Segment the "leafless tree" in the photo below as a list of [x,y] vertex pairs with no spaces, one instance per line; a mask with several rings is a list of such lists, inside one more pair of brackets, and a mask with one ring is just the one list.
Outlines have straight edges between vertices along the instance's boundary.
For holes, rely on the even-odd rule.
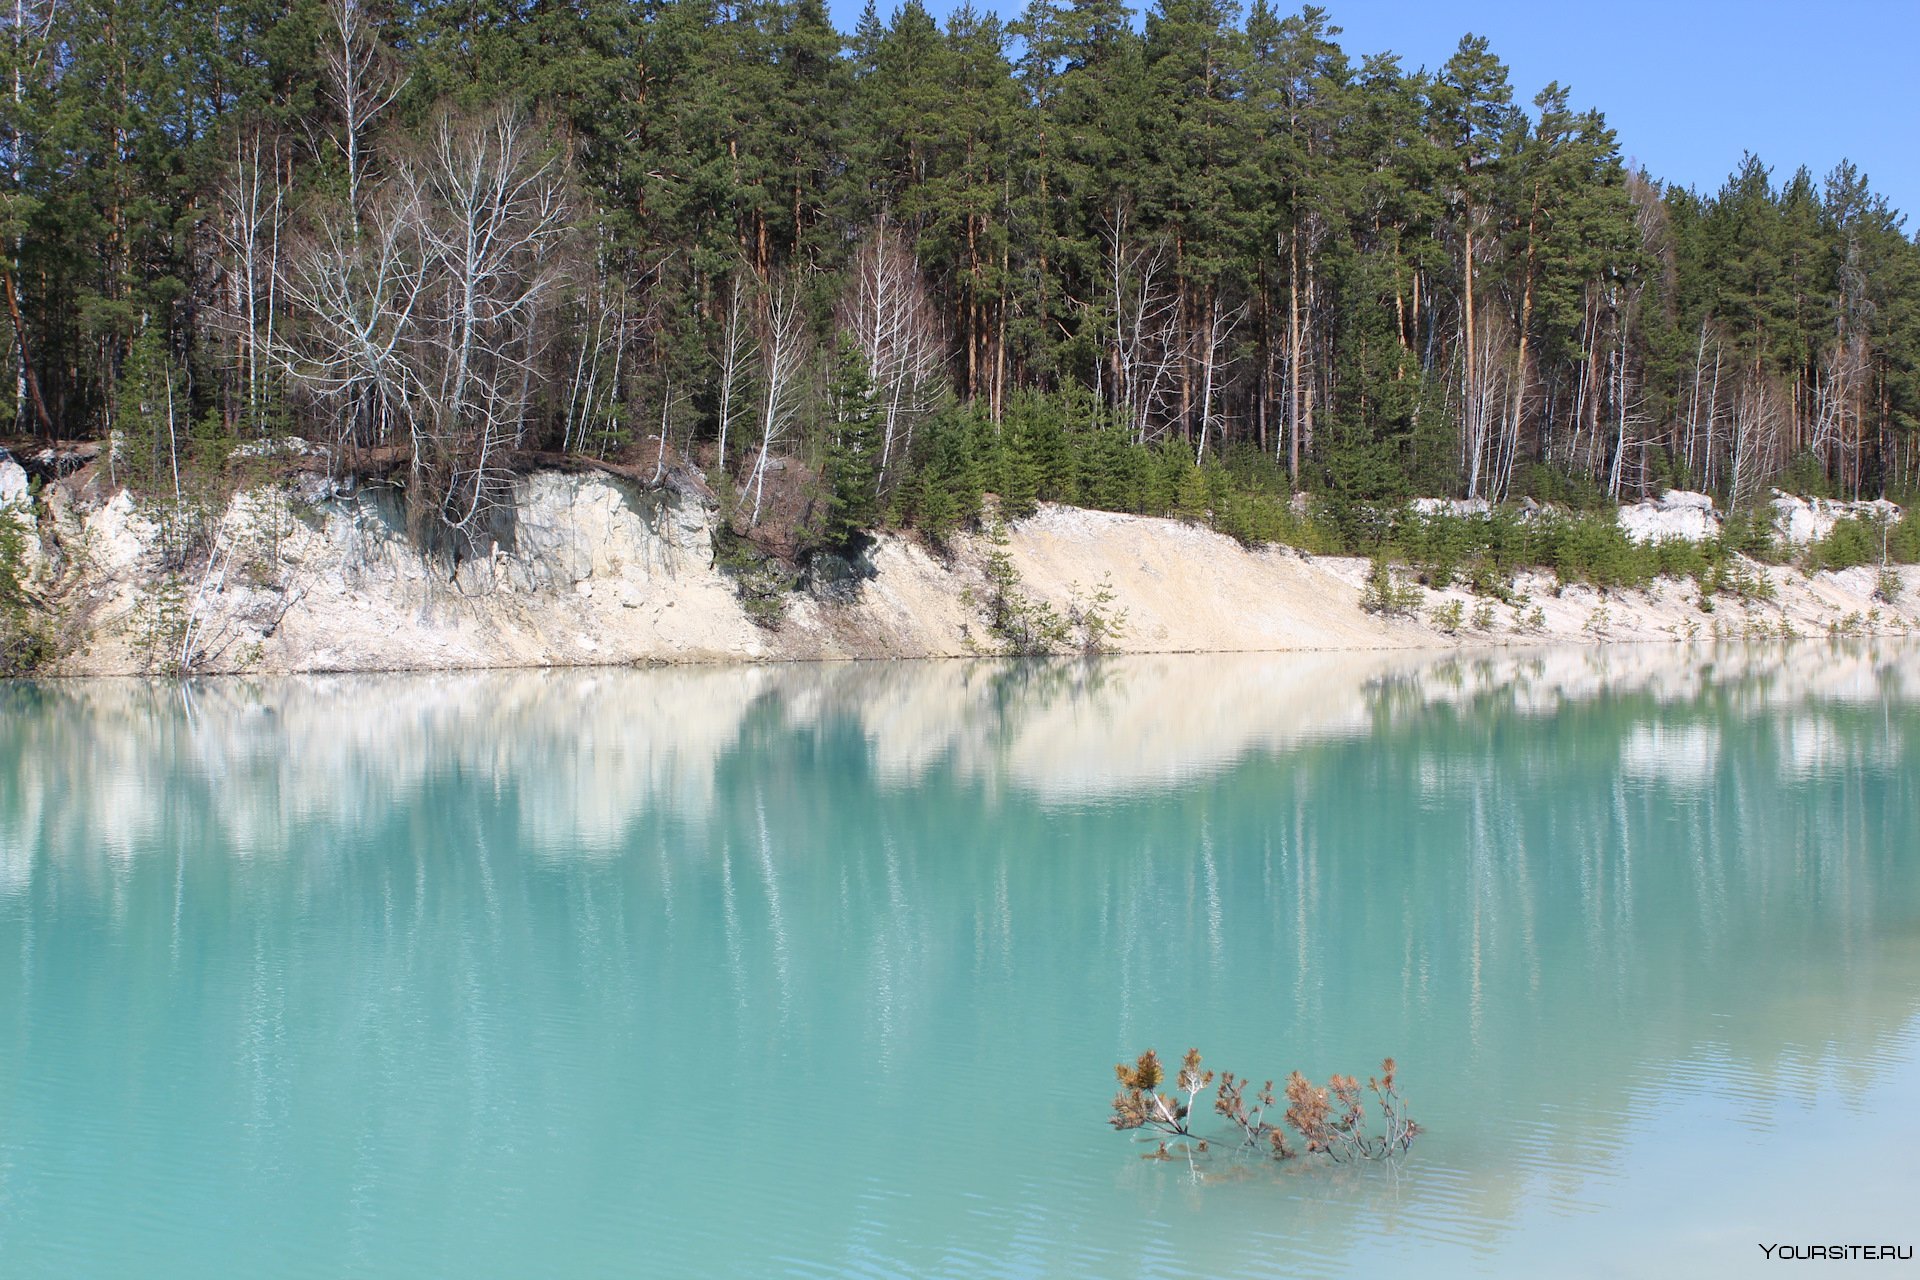
[[1607,474],[1609,497],[1618,502],[1629,487],[1644,492],[1648,482],[1645,464],[1645,437],[1648,421],[1625,338],[1624,326],[1608,352],[1615,443]]
[[560,369],[564,371],[562,448],[566,451],[605,455],[635,418],[634,372],[644,363],[643,351],[659,326],[657,283],[663,262],[637,268],[624,264],[605,239],[591,243],[571,242],[567,251],[581,250],[579,260],[565,269],[570,282],[578,282],[565,293],[564,305],[556,309],[556,336],[561,345]]
[[1788,416],[1779,389],[1762,374],[1750,370],[1736,388],[1727,425],[1725,444],[1730,508],[1736,510],[1758,492],[1761,482],[1778,467],[1783,426]]
[[804,310],[798,281],[788,277],[777,284],[767,299],[759,346],[762,353],[764,383],[760,449],[748,483],[755,493],[750,524],[757,525],[762,513],[766,469],[771,451],[785,440],[796,418],[801,398],[801,377],[806,364],[807,344]]
[[1120,412],[1135,443],[1145,443],[1165,431],[1167,402],[1173,388],[1179,359],[1177,294],[1167,285],[1167,255],[1165,245],[1138,246],[1129,239],[1127,209],[1118,205],[1105,220],[1104,322],[1111,336],[1103,368],[1096,369],[1096,378],[1112,377],[1112,388],[1098,388]]
[[284,261],[278,289],[290,316],[285,331],[272,331],[270,351],[292,389],[311,401],[330,427],[337,454],[388,443],[398,422],[408,433],[410,455],[423,451],[422,422],[413,411],[422,387],[410,363],[423,296],[426,265],[419,234],[422,220],[415,191],[392,185],[372,197],[356,235],[352,215],[334,205],[310,208]]
[[1507,420],[1502,408],[1506,395],[1506,385],[1512,364],[1509,358],[1512,336],[1490,308],[1481,312],[1475,341],[1462,344],[1458,357],[1461,362],[1461,468],[1467,479],[1467,497],[1497,496],[1490,492],[1497,487],[1500,436]]
[[745,282],[749,268],[743,263],[732,273],[723,327],[720,352],[717,466],[725,470],[728,457],[728,438],[733,420],[737,413],[747,367],[754,353],[754,343],[747,316],[749,301]]
[[937,314],[919,262],[898,231],[884,218],[855,251],[848,287],[840,308],[840,326],[851,335],[866,361],[869,383],[882,424],[878,484],[884,490],[894,459],[911,448],[913,426],[937,405],[942,346]]
[[518,110],[509,106],[473,120],[447,113],[437,119],[420,154],[402,157],[395,176],[419,218],[426,298],[415,314],[422,327],[415,357],[420,403],[432,426],[430,458],[445,523],[467,532],[499,492],[499,454],[521,441],[538,368],[541,314],[562,280],[560,247],[569,221],[564,176],[557,158],[543,153],[540,134]]
[[[1227,313],[1216,291],[1208,316],[1206,328],[1200,336],[1202,345],[1202,384],[1200,437],[1196,451],[1196,465],[1203,461],[1209,430],[1216,425],[1215,405],[1217,387],[1232,362],[1226,355],[1227,345],[1234,331],[1247,312],[1245,304]],[[1218,431],[1224,433],[1224,424],[1219,424]]]
[[[0,11],[0,21],[5,24],[12,72],[10,89],[14,106],[11,127],[1,137],[12,195],[17,199],[24,193],[29,136],[20,128],[29,77],[38,76],[56,54],[50,37],[57,9],[54,0],[14,0],[10,11]],[[29,409],[50,440],[56,431],[42,396],[19,303],[16,283],[25,236],[17,230],[6,261],[0,265],[0,284],[12,329],[17,363],[15,370],[15,429],[25,424]]]
[[460,533],[471,533],[504,491],[503,452],[521,441],[542,369],[543,314],[556,297],[563,274],[568,218],[565,178],[558,160],[543,150],[538,130],[514,108],[500,108],[475,119],[443,113],[417,147],[399,150],[389,174],[364,192],[364,216],[324,207],[309,213],[305,237],[289,258],[284,294],[295,322],[278,358],[292,381],[329,411],[338,441],[348,445],[383,445],[403,422],[414,507]]
[[573,366],[566,383],[561,449],[566,452],[586,451],[596,426],[605,431],[616,418],[623,359],[627,343],[627,318],[623,282],[602,271],[594,271],[576,299],[569,315],[569,329],[576,337]]
[[258,129],[243,131],[235,137],[232,166],[219,192],[220,214],[216,226],[225,259],[224,315],[219,320],[234,342],[234,356],[242,382],[245,424],[256,432],[262,427],[268,395],[269,343],[276,319],[282,238],[286,217],[284,185],[279,178],[284,153],[279,139]]
[[[1683,439],[1682,458],[1689,475],[1698,475],[1710,490],[1714,484],[1716,423],[1720,410],[1719,395],[1723,354],[1718,335],[1712,332],[1710,321],[1703,316],[1696,343],[1696,352]],[[1712,346],[1712,368],[1708,370],[1708,348]]]
[[348,187],[348,206],[354,229],[358,233],[362,196],[368,173],[367,138],[376,120],[398,96],[406,81],[380,45],[360,0],[326,0],[321,40],[322,90],[337,116],[339,128],[331,140],[345,165]]
[[1853,460],[1865,426],[1864,399],[1870,376],[1870,363],[1866,339],[1858,335],[1838,337],[1828,348],[1814,387],[1813,414],[1807,448],[1832,466],[1837,462],[1839,474],[1850,478],[1854,475]]

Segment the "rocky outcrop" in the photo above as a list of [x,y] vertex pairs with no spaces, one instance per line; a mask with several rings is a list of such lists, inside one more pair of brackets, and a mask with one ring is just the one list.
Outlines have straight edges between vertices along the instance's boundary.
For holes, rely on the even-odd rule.
[[18,507],[23,506],[29,501],[29,478],[25,470],[6,449],[0,447],[0,508]]
[[[1887,500],[1849,501],[1801,497],[1774,490],[1769,501],[1772,534],[1781,546],[1792,549],[1805,548],[1827,537],[1840,520],[1860,519],[1892,525],[1902,519],[1902,508]],[[1651,543],[1672,539],[1699,542],[1718,537],[1724,522],[1710,495],[1680,490],[1670,490],[1656,498],[1620,507],[1617,521],[1628,536],[1638,542]]]
[[1709,541],[1719,535],[1723,522],[1710,495],[1682,490],[1669,490],[1655,498],[1621,506],[1617,517],[1618,523],[1627,536],[1636,542],[1651,543],[1675,539],[1691,542]]
[[1422,516],[1447,516],[1459,518],[1485,518],[1491,515],[1492,505],[1488,499],[1482,498],[1456,499],[1444,498],[1415,498],[1408,504],[1411,510]]
[[[309,479],[240,493],[207,529],[185,533],[124,493],[83,502],[66,483],[48,484],[41,520],[66,632],[74,638],[63,672],[387,670],[969,655],[1001,649],[985,620],[987,544],[963,534],[939,552],[911,536],[883,535],[856,555],[804,565],[787,580],[799,589],[743,602],[739,581],[714,559],[715,509],[696,481],[654,487],[606,472],[545,470],[524,476],[482,554],[424,554],[409,535],[399,491],[383,484]],[[1361,609],[1369,565],[1359,558],[1307,556],[1286,548],[1250,549],[1208,529],[1182,522],[1046,505],[1010,528],[1004,548],[1022,595],[1063,615],[1096,602],[1119,627],[1106,646],[1117,651],[1345,650],[1901,630],[1920,601],[1920,574],[1889,602],[1877,572],[1862,569],[1808,576],[1789,568],[1750,565],[1740,598],[1703,601],[1690,579],[1657,583],[1646,592],[1601,592],[1523,573],[1509,601],[1415,587],[1417,608],[1387,619]],[[1671,494],[1659,510],[1681,522],[1712,519],[1711,505]]]
[[738,659],[767,657],[761,632],[746,619],[729,581],[713,569],[710,515],[697,504],[680,502],[666,489],[643,489],[617,477],[542,471],[523,479],[506,520],[484,554],[458,559],[422,553],[408,533],[399,491],[379,484],[256,489],[236,496],[213,528],[203,570],[183,577],[170,573],[163,530],[122,493],[89,514],[70,513],[62,533],[89,568],[82,598],[91,642],[68,662],[74,671],[117,672],[180,664],[207,670],[364,670]]
[[1849,501],[1799,497],[1775,490],[1770,500],[1775,537],[1789,547],[1804,547],[1827,537],[1839,521],[1852,518],[1892,524],[1902,519],[1902,508],[1887,500]]

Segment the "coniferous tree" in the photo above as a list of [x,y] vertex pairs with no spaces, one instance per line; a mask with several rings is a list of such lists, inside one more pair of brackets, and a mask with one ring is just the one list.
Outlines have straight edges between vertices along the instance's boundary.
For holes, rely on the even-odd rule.
[[[0,14],[0,289],[15,435],[92,436],[152,452],[151,386],[177,390],[176,419],[241,437],[285,430],[399,452],[409,476],[515,465],[490,444],[484,464],[447,439],[609,455],[647,443],[655,472],[680,459],[765,489],[767,445],[849,475],[834,412],[837,356],[782,362],[769,434],[766,298],[781,297],[785,352],[829,351],[866,252],[884,237],[914,266],[914,377],[898,381],[862,346],[881,431],[869,520],[966,521],[993,490],[1016,507],[1054,496],[1138,509],[1205,511],[1240,528],[1262,487],[1306,489],[1353,510],[1414,494],[1641,493],[1679,483],[1748,501],[1772,481],[1849,496],[1920,487],[1920,254],[1901,218],[1852,165],[1776,174],[1749,154],[1716,191],[1688,191],[1627,170],[1607,120],[1557,83],[1522,101],[1487,41],[1470,36],[1436,72],[1409,71],[1388,55],[1350,57],[1325,10],[1160,0],[1139,21],[1121,0],[1031,0],[1012,24],[963,6],[941,25],[915,0],[890,13],[870,4],[844,39],[818,0],[580,0],[567,6],[337,0],[187,6],[159,0],[22,1]],[[529,152],[551,160],[569,226],[537,254],[540,305],[497,318],[487,407],[418,384],[421,274],[446,256],[418,214],[438,197],[412,190],[443,120],[498,110],[522,121]],[[356,353],[323,388],[314,354],[358,331]]]

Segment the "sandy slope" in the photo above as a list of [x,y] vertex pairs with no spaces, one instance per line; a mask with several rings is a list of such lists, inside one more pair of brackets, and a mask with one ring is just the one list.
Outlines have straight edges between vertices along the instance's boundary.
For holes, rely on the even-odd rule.
[[[222,521],[212,572],[163,601],[157,531],[123,496],[89,510],[58,502],[51,522],[66,556],[83,566],[64,586],[71,626],[85,640],[62,668],[68,674],[116,674],[165,669],[182,646],[181,617],[190,625],[196,670],[309,671],[967,655],[998,650],[981,619],[986,548],[979,538],[960,537],[942,558],[912,538],[888,535],[871,553],[876,573],[850,602],[796,594],[777,629],[755,624],[711,554],[712,514],[698,501],[596,475],[541,472],[524,482],[514,546],[450,575],[424,562],[374,496],[332,497],[310,506],[278,490],[242,494]],[[1491,625],[1441,631],[1430,614],[1455,599],[1469,621],[1483,602],[1461,590],[1422,593],[1420,616],[1385,620],[1360,609],[1366,561],[1246,548],[1214,532],[1175,521],[1048,506],[1010,528],[1007,549],[1024,593],[1062,609],[1106,586],[1124,626],[1112,648],[1134,652],[1349,649],[1826,634],[1831,627],[1898,632],[1916,624],[1920,575],[1908,568],[1901,611],[1874,602],[1872,570],[1806,576],[1791,568],[1756,568],[1775,583],[1777,600],[1748,606],[1725,600],[1703,613],[1691,581],[1661,582],[1647,592],[1602,593],[1525,574],[1518,603],[1493,606]]]
[[[1878,575],[1868,568],[1808,576],[1789,568],[1754,565],[1751,572],[1774,583],[1776,600],[1748,605],[1722,598],[1706,613],[1691,580],[1663,580],[1645,591],[1602,592],[1582,585],[1561,587],[1551,574],[1521,574],[1514,603],[1493,603],[1490,627],[1469,625],[1484,601],[1460,586],[1444,592],[1422,590],[1416,617],[1387,619],[1364,612],[1359,605],[1370,566],[1363,558],[1311,556],[1281,548],[1250,550],[1219,534],[1181,522],[1048,505],[1009,531],[1008,552],[1026,592],[1061,609],[1106,584],[1126,625],[1111,647],[1122,652],[1197,652],[1503,645],[1825,635],[1836,624],[1852,631],[1901,631],[1920,624],[1920,572],[1908,567],[1902,610],[1873,600]],[[974,652],[986,646],[976,610],[958,599],[962,589],[984,590],[979,540],[960,542],[950,563],[941,563],[915,544],[891,539],[875,556],[880,575],[851,610],[811,603],[796,611],[777,642],[782,656],[915,656]],[[1431,615],[1456,601],[1466,625],[1443,632]]]

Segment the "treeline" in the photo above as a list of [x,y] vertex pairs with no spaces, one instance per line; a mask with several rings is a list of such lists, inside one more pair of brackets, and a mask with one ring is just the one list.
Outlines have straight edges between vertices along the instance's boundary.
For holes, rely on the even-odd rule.
[[1469,36],[1436,72],[1344,53],[1325,11],[1163,0],[1139,22],[1119,0],[1036,0],[1012,23],[962,7],[941,26],[916,2],[838,33],[818,0],[573,0],[569,4],[345,0],[15,0],[3,26],[4,287],[15,434],[112,439],[111,464],[164,489],[184,455],[289,432],[403,471],[420,510],[459,530],[482,523],[526,450],[561,450],[704,465],[758,522],[780,460],[798,455],[825,477],[816,523],[831,534],[889,519],[965,519],[980,488],[1076,493],[1122,509],[1228,508],[1231,494],[1316,491],[1337,507],[1423,494],[1632,496],[1666,484],[1709,489],[1740,505],[1785,472],[1798,489],[1868,495],[1920,484],[1920,251],[1853,166],[1778,180],[1752,155],[1711,195],[1666,186],[1627,170],[1606,120],[1551,84],[1523,105],[1486,41]]

